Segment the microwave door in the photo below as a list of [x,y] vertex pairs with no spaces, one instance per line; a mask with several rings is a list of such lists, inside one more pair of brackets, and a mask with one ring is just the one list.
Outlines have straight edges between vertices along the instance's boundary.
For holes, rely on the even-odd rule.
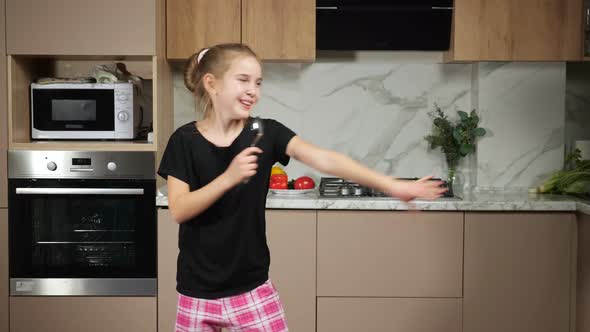
[[34,89],[32,92],[32,128],[40,132],[52,133],[57,132],[113,131],[115,128],[114,112],[115,114],[114,90],[104,89]]

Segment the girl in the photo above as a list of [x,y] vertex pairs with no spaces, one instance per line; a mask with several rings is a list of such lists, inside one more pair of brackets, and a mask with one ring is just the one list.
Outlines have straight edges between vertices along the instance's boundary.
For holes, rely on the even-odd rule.
[[339,153],[321,148],[306,142],[281,123],[270,119],[263,119],[264,134],[255,146],[251,146],[256,133],[247,129],[251,120],[250,111],[259,99],[262,79],[260,60],[249,47],[241,44],[220,44],[196,53],[187,62],[184,73],[185,85],[195,96],[198,110],[205,112],[203,120],[192,122],[180,127],[171,135],[157,174],[167,179],[169,208],[173,218],[179,225],[179,254],[177,266],[177,290],[179,294],[176,322],[176,331],[219,331],[222,327],[234,331],[288,331],[284,313],[276,289],[268,277],[270,258],[265,235],[265,206],[271,168],[276,161],[286,165],[292,157],[322,172],[345,178],[407,201],[419,197],[435,199],[445,191],[437,181],[428,181],[429,177],[409,182],[380,174]]

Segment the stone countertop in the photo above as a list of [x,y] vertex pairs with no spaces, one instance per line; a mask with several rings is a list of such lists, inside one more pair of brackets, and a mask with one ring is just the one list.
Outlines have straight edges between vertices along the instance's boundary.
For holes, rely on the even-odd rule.
[[[532,194],[522,190],[492,189],[494,190],[483,190],[467,195],[462,199],[453,199],[443,198],[436,200],[414,200],[411,205],[392,198],[356,198],[352,199],[342,198],[319,198],[317,191],[308,193],[298,196],[285,196],[269,193],[266,205],[267,209],[307,209],[324,210],[328,209],[341,210],[407,210],[411,209],[435,211],[573,211],[577,211],[590,214],[590,201],[569,196]],[[159,195],[156,199],[156,205],[162,207],[168,206],[167,196]]]

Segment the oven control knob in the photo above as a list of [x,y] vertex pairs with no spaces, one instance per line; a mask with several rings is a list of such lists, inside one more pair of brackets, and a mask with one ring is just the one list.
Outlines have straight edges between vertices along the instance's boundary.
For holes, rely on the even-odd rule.
[[129,117],[128,113],[124,111],[122,111],[117,114],[118,120],[123,121],[127,121]]
[[116,171],[117,167],[117,164],[114,162],[109,162],[107,165],[107,169],[111,171]]
[[47,163],[47,169],[51,171],[55,171],[57,168],[57,164],[54,162],[52,161]]

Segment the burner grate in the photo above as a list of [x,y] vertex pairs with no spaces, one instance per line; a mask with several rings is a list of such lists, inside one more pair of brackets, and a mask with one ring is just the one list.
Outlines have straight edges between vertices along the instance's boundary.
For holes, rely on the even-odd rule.
[[[367,197],[387,197],[387,195],[368,187],[341,178],[333,177],[322,177],[320,182],[319,191],[320,197],[340,197],[344,198]],[[446,198],[454,197],[452,192],[448,191],[443,194],[443,197],[448,197]],[[416,180],[419,178],[399,178],[403,180]],[[443,187],[448,187],[447,183],[443,181]],[[437,178],[433,178],[432,181],[441,180]]]

